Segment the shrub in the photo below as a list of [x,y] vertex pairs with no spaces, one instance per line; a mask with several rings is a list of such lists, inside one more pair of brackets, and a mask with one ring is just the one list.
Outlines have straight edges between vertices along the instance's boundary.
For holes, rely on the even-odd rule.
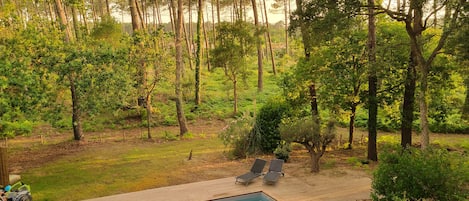
[[281,138],[279,130],[279,126],[283,117],[288,113],[290,108],[288,104],[283,101],[275,100],[270,100],[261,108],[259,112],[256,116],[256,120],[255,125],[253,132],[254,135],[259,135],[261,140],[260,139],[260,143],[261,151],[265,153],[272,153],[276,149],[280,142]]
[[254,122],[252,117],[246,114],[240,118],[229,123],[229,125],[219,134],[219,138],[221,138],[225,146],[229,146],[233,148],[231,152],[235,158],[243,158],[250,154],[252,154],[258,151],[258,147],[254,146],[259,142],[258,136],[253,135],[253,126]]
[[465,200],[469,194],[467,190],[468,179],[466,173],[468,170],[460,156],[453,155],[442,149],[431,149],[423,150],[412,148],[404,150],[400,148],[388,149],[380,157],[381,159],[380,164],[373,174],[372,191],[372,198],[375,200],[396,200],[396,198],[414,200],[426,199],[437,200]]
[[290,143],[284,142],[286,141],[281,141],[281,142],[274,151],[273,153],[277,159],[283,159],[286,163],[288,159],[291,151],[291,147]]
[[27,135],[31,134],[34,124],[30,121],[26,120],[9,122],[10,121],[1,121],[0,119],[0,129],[1,137],[13,137],[19,135]]
[[172,141],[179,140],[179,136],[170,132],[171,131],[164,131],[162,138],[166,141]]

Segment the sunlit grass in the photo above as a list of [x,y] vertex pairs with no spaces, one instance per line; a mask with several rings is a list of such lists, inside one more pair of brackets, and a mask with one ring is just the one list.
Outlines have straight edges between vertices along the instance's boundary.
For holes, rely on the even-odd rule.
[[108,195],[134,191],[170,185],[177,183],[174,178],[189,166],[198,166],[197,162],[187,160],[190,151],[193,150],[193,157],[203,161],[205,158],[216,157],[221,157],[225,146],[216,138],[207,138],[203,139],[174,141],[160,144],[144,143],[140,145],[120,143],[104,146],[107,148],[91,147],[86,151],[79,154],[69,155],[59,160],[46,164],[42,167],[29,170],[22,174],[23,180],[31,185],[33,194],[35,200],[80,200]]

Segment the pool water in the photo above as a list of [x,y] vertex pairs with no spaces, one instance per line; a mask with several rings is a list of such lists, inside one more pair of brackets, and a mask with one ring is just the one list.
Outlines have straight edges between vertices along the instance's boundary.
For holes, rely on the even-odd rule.
[[276,201],[275,199],[261,191],[259,192],[257,192],[246,194],[235,196],[223,198],[212,200],[213,201]]

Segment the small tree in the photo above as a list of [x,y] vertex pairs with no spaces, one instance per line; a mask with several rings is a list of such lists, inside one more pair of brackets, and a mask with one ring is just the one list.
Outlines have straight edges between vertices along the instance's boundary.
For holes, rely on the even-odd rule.
[[211,60],[215,67],[223,68],[225,75],[233,84],[233,98],[234,102],[233,107],[233,113],[238,113],[238,92],[237,94],[238,86],[237,88],[239,79],[245,80],[249,72],[247,66],[246,58],[253,46],[255,39],[251,30],[251,26],[247,23],[242,21],[238,21],[234,23],[223,22],[217,26],[218,32],[217,38],[218,42],[217,46],[211,52],[212,57]]
[[332,141],[335,137],[335,123],[329,120],[325,133],[321,134],[319,127],[321,127],[310,117],[300,119],[291,121],[286,123],[282,123],[279,128],[282,139],[288,142],[294,142],[302,144],[309,151],[311,159],[311,172],[315,173],[319,172],[319,162],[320,158],[325,154],[326,148]]

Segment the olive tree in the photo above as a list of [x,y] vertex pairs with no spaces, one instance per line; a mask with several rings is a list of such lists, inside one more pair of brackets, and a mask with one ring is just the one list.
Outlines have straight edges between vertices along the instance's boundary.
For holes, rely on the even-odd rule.
[[282,139],[288,142],[293,142],[301,144],[307,149],[310,155],[311,159],[311,172],[315,173],[319,172],[319,163],[320,159],[324,154],[328,145],[330,144],[335,137],[335,123],[332,121],[328,121],[325,131],[322,134],[319,128],[320,127],[313,118],[309,117],[305,117],[307,118],[302,118],[288,121],[281,124],[279,128]]

